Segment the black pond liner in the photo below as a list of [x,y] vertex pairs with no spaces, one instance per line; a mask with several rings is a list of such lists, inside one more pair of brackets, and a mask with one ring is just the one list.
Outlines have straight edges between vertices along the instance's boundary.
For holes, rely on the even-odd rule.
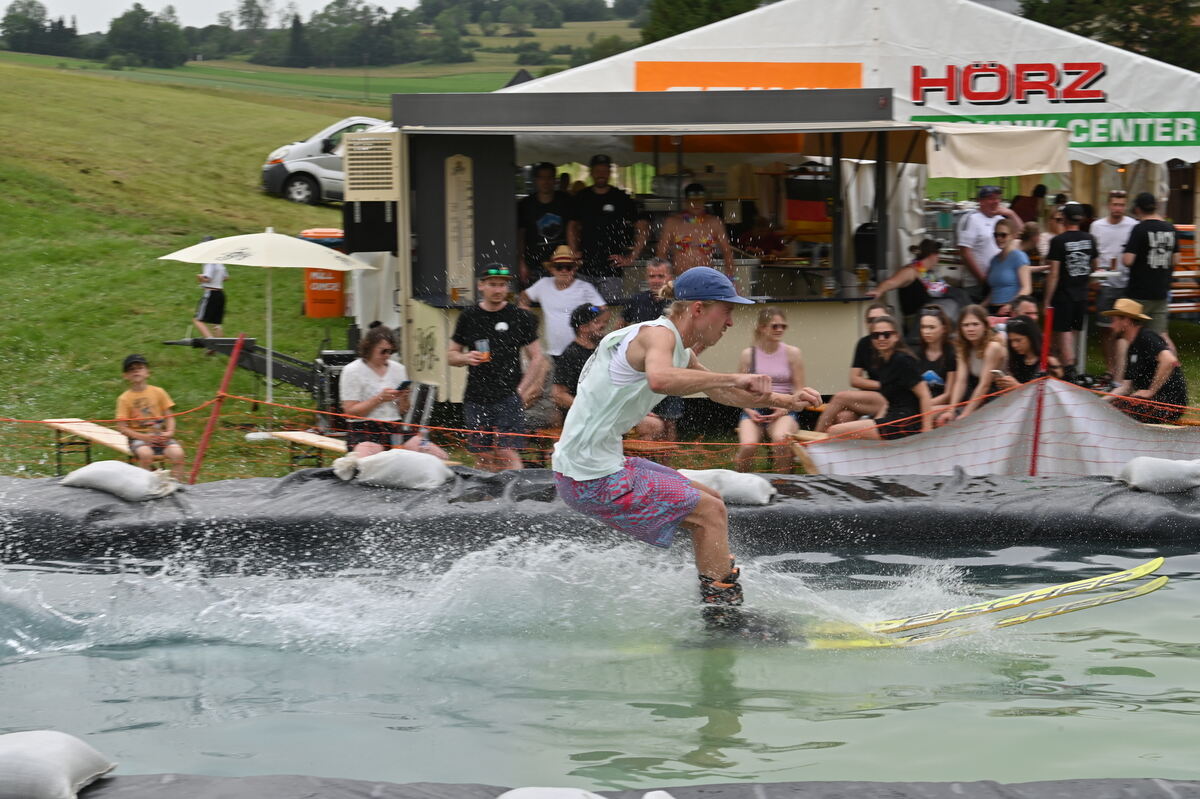
[[[433,491],[385,489],[340,481],[327,469],[302,470],[283,478],[255,478],[201,483],[155,501],[127,502],[101,491],[61,486],[58,478],[28,479],[0,477],[0,562],[85,561],[121,557],[155,559],[182,554],[218,565],[236,563],[241,570],[292,565],[323,568],[376,567],[402,562],[452,560],[502,539],[622,541],[621,535],[568,509],[556,496],[550,472],[543,470],[490,474],[457,467],[455,480]],[[837,477],[833,476],[769,476],[780,492],[768,506],[729,506],[733,549],[746,556],[809,551],[901,551],[945,557],[1013,546],[1084,546],[1096,549],[1147,548],[1194,549],[1200,542],[1200,491],[1161,495],[1139,492],[1107,478],[1025,478],[952,476]]]

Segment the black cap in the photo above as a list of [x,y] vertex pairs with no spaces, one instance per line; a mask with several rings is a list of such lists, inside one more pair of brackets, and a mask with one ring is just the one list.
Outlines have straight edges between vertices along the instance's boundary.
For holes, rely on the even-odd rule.
[[498,263],[489,263],[480,268],[478,272],[478,280],[484,280],[493,277],[500,277],[506,279],[511,279],[514,275],[512,268],[504,264]]
[[148,361],[143,355],[137,354],[130,354],[124,358],[122,370],[123,372],[128,371],[133,365],[140,364],[148,366]]
[[605,310],[598,306],[590,304],[582,304],[573,310],[570,317],[570,323],[573,331],[578,331],[583,326],[597,319]]
[[1084,208],[1080,203],[1066,203],[1061,210],[1064,218],[1074,224],[1080,222],[1087,216]]
[[589,166],[593,167],[597,165],[612,165],[612,160],[610,156],[603,154],[597,154],[592,156],[589,162]]
[[989,196],[1000,195],[1003,193],[1001,187],[993,185],[985,185],[980,187],[977,192],[977,198],[982,199]]
[[707,196],[707,191],[704,185],[698,182],[694,182],[686,185],[683,192],[685,196]]
[[1146,192],[1142,192],[1137,195],[1134,200],[1134,207],[1143,212],[1151,213],[1155,211],[1157,207],[1157,198],[1152,193]]

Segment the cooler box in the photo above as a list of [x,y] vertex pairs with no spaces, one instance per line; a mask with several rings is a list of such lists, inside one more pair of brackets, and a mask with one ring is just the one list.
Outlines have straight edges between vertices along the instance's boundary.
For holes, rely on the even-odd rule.
[[[322,269],[304,269],[305,302],[305,315],[311,318],[337,318],[345,315],[345,272]],[[339,250],[344,241],[343,230],[333,228],[316,228],[303,231],[299,234],[300,238]]]

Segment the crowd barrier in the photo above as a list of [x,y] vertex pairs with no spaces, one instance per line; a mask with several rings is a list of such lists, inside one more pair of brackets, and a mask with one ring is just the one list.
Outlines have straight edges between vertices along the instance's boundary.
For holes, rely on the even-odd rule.
[[[1200,408],[1175,408],[1143,400],[1127,401],[1127,412],[1119,411],[1107,395],[1049,377],[989,396],[987,403],[970,415],[928,432],[894,440],[863,440],[805,435],[795,442],[756,444],[755,470],[772,472],[781,446],[795,452],[796,471],[852,476],[911,474],[952,474],[958,468],[970,475],[1047,476],[1115,475],[1130,458],[1141,454],[1188,461],[1200,457]],[[178,439],[185,448],[193,481],[280,476],[301,467],[325,465],[346,451],[344,436],[355,417],[221,393],[199,406],[175,414]],[[39,477],[59,475],[92,460],[128,457],[113,419],[66,419],[28,420],[0,418],[0,474]],[[732,468],[739,447],[732,429],[721,440],[647,441],[626,438],[625,451],[679,468]],[[466,447],[471,431],[453,427],[409,428],[405,436],[424,435],[447,451],[452,460],[471,466],[476,455]],[[557,431],[545,431],[511,436],[525,465],[546,468]],[[1182,415],[1173,425],[1158,422],[1165,412]]]

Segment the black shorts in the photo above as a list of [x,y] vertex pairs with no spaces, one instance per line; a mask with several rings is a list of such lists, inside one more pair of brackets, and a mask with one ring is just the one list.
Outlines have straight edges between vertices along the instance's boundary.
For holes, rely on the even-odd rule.
[[406,431],[406,426],[398,422],[387,421],[375,419],[362,419],[358,420],[348,421],[346,440],[347,449],[351,450],[360,443],[369,442],[375,443],[387,448],[392,448],[392,435],[404,435]]
[[225,311],[225,295],[222,289],[205,289],[196,310],[194,319],[200,322],[217,325],[222,324]]
[[1053,329],[1056,332],[1082,331],[1083,327],[1087,304],[1086,299],[1082,300],[1063,299],[1052,304],[1054,310]]
[[515,393],[497,402],[488,404],[469,402],[464,402],[463,409],[465,426],[470,430],[484,432],[470,433],[467,438],[467,445],[469,450],[476,453],[492,450],[497,448],[520,449],[531,445],[531,440],[524,435],[503,435],[507,434],[528,434],[528,427],[521,398]]
[[922,426],[922,419],[918,412],[903,410],[895,412],[890,409],[885,415],[875,420],[880,438],[884,440],[896,439],[910,436],[921,432]]

